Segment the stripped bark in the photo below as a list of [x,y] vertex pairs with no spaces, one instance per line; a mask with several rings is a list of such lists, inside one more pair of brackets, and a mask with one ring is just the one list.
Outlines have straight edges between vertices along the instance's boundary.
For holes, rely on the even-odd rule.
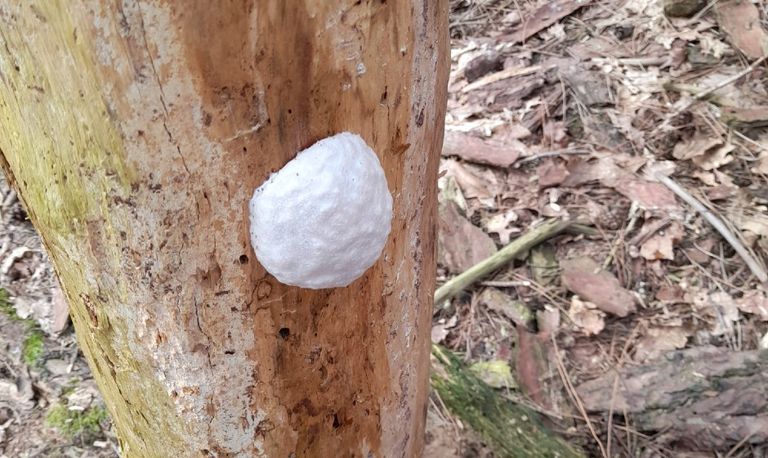
[[[125,456],[418,456],[422,446],[429,364],[429,338],[434,272],[435,181],[442,134],[447,73],[447,2],[410,0],[319,2],[310,0],[209,2],[42,0],[0,4],[0,164],[20,195],[45,244],[68,299],[77,336],[112,415]],[[288,287],[266,274],[253,255],[248,236],[247,202],[253,190],[301,149],[326,136],[345,130],[359,132],[380,156],[394,197],[393,231],[380,261],[349,288],[314,291]]]

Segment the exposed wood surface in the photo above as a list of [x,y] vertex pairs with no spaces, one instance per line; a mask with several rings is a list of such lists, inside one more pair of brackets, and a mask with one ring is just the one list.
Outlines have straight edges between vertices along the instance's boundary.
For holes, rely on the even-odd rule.
[[[422,445],[429,362],[429,338],[434,272],[435,181],[442,134],[448,65],[446,1],[241,1],[224,3],[141,1],[41,1],[0,5],[0,164],[18,191],[42,237],[68,297],[78,338],[115,421],[125,456],[254,456],[418,456]],[[347,288],[313,291],[283,286],[266,273],[253,256],[248,237],[247,203],[253,190],[301,149],[323,137],[345,130],[359,133],[380,155],[394,199],[393,231],[380,262]]]

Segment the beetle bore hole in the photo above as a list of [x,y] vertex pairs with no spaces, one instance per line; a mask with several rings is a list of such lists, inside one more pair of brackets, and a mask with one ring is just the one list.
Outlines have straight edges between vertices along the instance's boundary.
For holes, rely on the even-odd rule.
[[283,339],[285,340],[286,339],[290,336],[290,332],[289,328],[284,327],[279,329],[279,336]]
[[243,265],[248,263],[249,259],[247,255],[243,254],[244,255],[239,256],[239,263]]

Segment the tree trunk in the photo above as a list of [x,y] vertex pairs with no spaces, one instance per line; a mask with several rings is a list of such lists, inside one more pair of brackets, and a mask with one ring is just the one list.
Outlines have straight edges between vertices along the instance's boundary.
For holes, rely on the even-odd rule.
[[[434,277],[435,185],[442,131],[448,65],[446,1],[401,0],[172,2],[127,0],[37,1],[0,4],[0,164],[20,195],[45,244],[69,301],[76,333],[113,417],[125,456],[418,456],[422,447],[429,365],[429,337]],[[381,258],[364,276],[345,288],[309,290],[281,285],[258,264],[249,242],[248,202],[254,189],[304,147],[340,131],[358,132],[380,156],[394,200],[393,229]]]

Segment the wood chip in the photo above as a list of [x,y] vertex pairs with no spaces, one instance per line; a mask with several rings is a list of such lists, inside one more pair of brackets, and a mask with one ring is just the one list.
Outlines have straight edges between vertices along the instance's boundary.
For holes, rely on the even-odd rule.
[[572,292],[578,295],[583,299],[595,304],[599,309],[617,316],[623,317],[636,310],[635,297],[631,292],[623,288],[612,273],[600,270],[598,264],[589,257],[581,257],[560,262],[563,269],[561,279],[564,286]]
[[567,16],[573,13],[590,2],[587,0],[555,0],[557,1],[545,2],[541,6],[531,13],[524,14],[524,22],[518,26],[516,30],[512,33],[499,38],[499,41],[506,41],[516,43],[520,43],[524,42],[529,38]]
[[443,156],[457,156],[468,161],[501,167],[508,167],[514,163],[522,153],[527,152],[527,148],[521,141],[509,139],[505,144],[495,143],[491,141],[484,140],[471,135],[453,131],[447,131],[445,135],[442,153]]
[[440,216],[439,220],[440,228],[438,240],[439,244],[440,262],[453,273],[459,273],[463,272],[496,252],[496,246],[492,239],[479,228],[473,225],[459,213],[452,201],[440,206]]

